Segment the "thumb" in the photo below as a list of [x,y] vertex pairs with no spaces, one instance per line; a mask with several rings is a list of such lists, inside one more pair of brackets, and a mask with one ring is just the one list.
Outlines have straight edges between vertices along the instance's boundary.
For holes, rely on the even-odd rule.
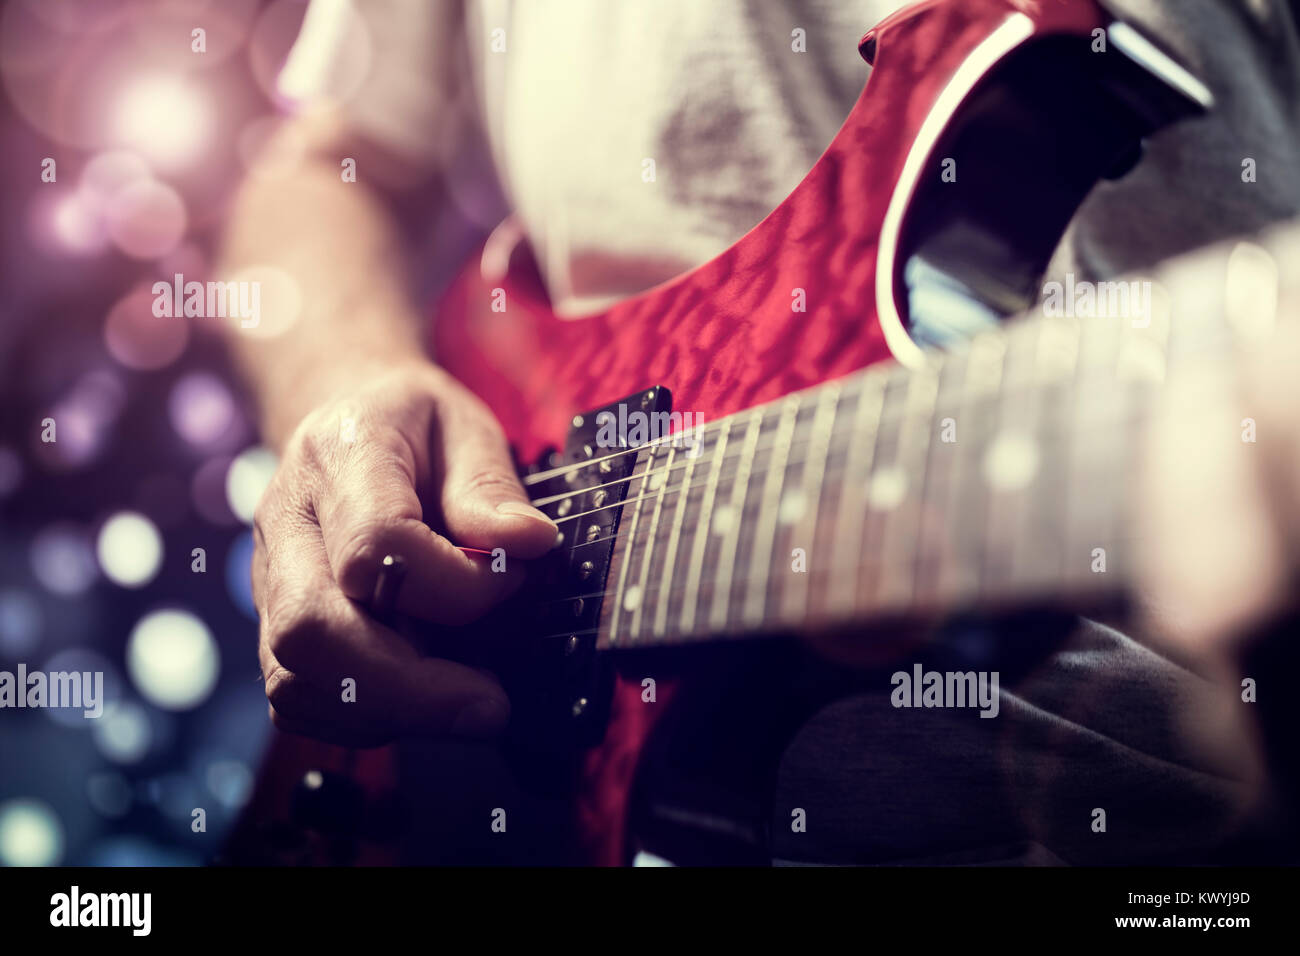
[[558,529],[555,523],[538,509],[532,506],[517,476],[501,429],[489,412],[474,398],[466,393],[463,401],[445,404],[440,412],[433,450],[436,473],[442,476],[441,509],[450,536],[456,544],[487,550],[502,547],[509,555],[527,559],[541,556],[556,545]]

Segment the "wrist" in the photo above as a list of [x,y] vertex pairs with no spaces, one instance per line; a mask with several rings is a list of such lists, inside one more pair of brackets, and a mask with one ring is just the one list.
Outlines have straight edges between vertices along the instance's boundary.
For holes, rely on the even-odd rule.
[[337,362],[307,362],[295,368],[284,368],[273,379],[265,380],[257,391],[261,429],[265,442],[280,449],[308,413],[330,402],[346,398],[382,378],[397,375],[408,375],[414,379],[427,379],[432,388],[446,376],[424,355],[398,354],[362,354]]

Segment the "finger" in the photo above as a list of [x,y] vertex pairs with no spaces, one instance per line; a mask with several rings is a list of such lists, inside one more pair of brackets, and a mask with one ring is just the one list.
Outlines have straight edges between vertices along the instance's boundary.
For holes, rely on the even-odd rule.
[[260,647],[271,705],[287,718],[314,721],[347,728],[380,728],[397,732],[491,735],[504,727],[510,708],[501,685],[486,672],[447,661],[423,657],[399,634],[375,622],[333,585],[324,545],[319,536],[285,534],[271,548],[267,565],[265,614]]
[[432,440],[431,457],[435,474],[442,478],[440,501],[443,518],[455,543],[486,550],[502,547],[507,555],[527,559],[541,556],[557,545],[558,529],[553,521],[532,505],[520,483],[500,429],[488,411],[467,394],[465,401],[446,402],[440,409]]
[[1265,484],[1276,523],[1285,528],[1288,539],[1293,543],[1300,538],[1300,390],[1297,386],[1296,372],[1300,365],[1300,283],[1293,281],[1294,289],[1280,295],[1276,324],[1264,347],[1249,349],[1245,357],[1243,375],[1242,424],[1253,423],[1255,432],[1252,443],[1265,474]]
[[1144,480],[1140,562],[1150,591],[1147,610],[1154,633],[1166,635],[1200,654],[1225,639],[1245,632],[1276,599],[1284,583],[1281,543],[1266,495],[1263,462],[1258,443],[1248,441],[1242,427],[1241,400],[1223,363],[1208,363],[1184,370],[1169,382],[1162,399],[1162,412],[1151,432],[1150,457]]
[[494,570],[493,561],[464,553],[426,525],[414,484],[414,467],[405,451],[374,443],[351,445],[329,483],[315,495],[313,508],[324,542],[330,576],[345,596],[366,603],[373,595],[382,559],[393,553],[405,558],[408,571],[397,598],[397,611],[440,624],[455,625],[474,620],[509,595],[523,581],[522,568],[507,564],[502,571]]

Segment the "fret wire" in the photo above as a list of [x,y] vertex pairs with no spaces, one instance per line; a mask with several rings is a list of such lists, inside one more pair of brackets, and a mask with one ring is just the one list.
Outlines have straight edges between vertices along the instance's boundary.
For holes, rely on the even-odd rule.
[[[697,490],[705,485],[700,482],[692,482],[689,486],[682,484],[666,487],[660,491],[645,494],[644,498],[655,497],[659,495],[692,490]],[[1074,437],[1081,438],[1091,434],[1098,434],[1104,429],[1114,428],[1116,423],[1108,421],[1103,425],[1092,429],[1087,429],[1074,433]],[[613,508],[624,507],[640,499],[634,497],[593,510],[583,515],[595,513]],[[620,537],[627,532],[620,532],[614,535],[595,539],[588,544]],[[792,464],[798,464],[808,459],[795,459]],[[971,442],[960,442],[959,445],[973,446]],[[761,474],[766,469],[761,469],[754,474]],[[1141,420],[1142,415],[1134,416],[1137,420]],[[642,477],[639,472],[634,477]],[[580,517],[584,515],[572,516],[570,517]]]
[[[1023,387],[1023,383],[1031,379],[1025,364],[1032,344],[1028,335],[1007,336],[1003,341],[1004,348],[998,368],[998,400],[995,405],[997,414],[985,454],[980,463],[987,476],[988,469],[997,467],[987,457],[999,442],[1016,441],[1016,436],[1023,435],[1036,389]],[[999,591],[1013,570],[1021,512],[1022,496],[1005,494],[993,483],[985,481],[984,538],[980,561],[980,593]],[[1009,396],[1023,390],[1024,394],[1013,400]]]
[[729,418],[718,439],[715,455],[706,487],[701,519],[696,529],[687,582],[687,598],[682,609],[682,629],[688,631],[692,629],[697,612],[698,595],[704,554],[713,505],[731,423]]
[[[543,507],[570,498],[579,497],[597,489],[606,489],[630,480],[639,475],[630,475],[618,479],[614,479],[599,485],[588,486],[564,493],[531,500],[536,507]],[[617,507],[619,502],[611,505],[571,515],[551,516],[557,524],[578,519],[611,507]],[[881,416],[879,425],[896,424],[906,417],[904,413]],[[672,447],[668,444],[657,442],[647,442],[626,452],[633,453],[654,447]],[[793,441],[796,446],[810,442],[812,437],[797,438]],[[760,440],[759,452],[770,450],[771,445],[763,445]],[[597,459],[591,459],[579,467],[590,467]],[[752,412],[769,406],[765,405],[749,410]],[[674,468],[686,468],[681,464],[675,464]],[[738,416],[729,416],[727,422]],[[693,460],[687,455],[688,462]],[[707,453],[701,452],[700,457]]]
[[838,524],[833,546],[832,570],[839,575],[839,585],[831,589],[846,597],[849,608],[856,604],[859,590],[856,586],[860,559],[864,545],[865,523],[868,501],[865,493],[873,467],[884,400],[884,383],[873,382],[860,390],[844,477],[845,487],[859,491],[847,499],[850,510]]
[[[948,499],[953,487],[960,443],[958,439],[959,419],[963,417],[961,397],[965,385],[964,364],[949,357],[939,370],[937,391],[927,450],[927,476],[920,495],[920,517],[917,528],[918,549],[913,600],[922,605],[935,593],[942,593],[944,575],[949,563],[945,549],[932,547],[930,543],[944,540],[944,523],[960,512],[950,507]],[[944,441],[949,421],[954,430],[951,441]]]
[[[658,494],[646,539],[638,583],[639,600],[634,609],[629,638],[634,641],[640,639],[643,611],[646,602],[648,578],[661,513],[665,495]],[[670,445],[664,471],[655,475],[662,478],[665,486],[668,480],[667,473],[671,468],[676,449]],[[625,555],[630,557],[631,547],[625,548]]]
[[[620,565],[619,581],[609,614],[610,625],[607,639],[611,645],[617,640],[619,615],[622,607],[625,586],[630,565],[630,548],[625,548]],[[637,524],[645,495],[645,489],[649,480],[649,472],[655,449],[650,449],[646,454],[642,476],[641,494],[636,498],[630,524],[628,542],[635,541]]]
[[[661,582],[661,592],[670,593],[677,554],[680,544],[680,535],[688,502],[691,479],[696,462],[696,458],[689,458],[683,480],[683,487],[686,493],[678,495],[678,507],[674,517],[669,539],[668,554]],[[659,601],[656,606],[654,633],[657,639],[666,635],[669,610],[668,601]]]
[[[959,507],[957,497],[962,493],[966,472],[966,452],[973,444],[974,433],[967,421],[967,413],[974,405],[969,393],[970,383],[967,373],[968,355],[945,363],[944,376],[940,378],[939,421],[937,432],[931,436],[933,461],[943,463],[943,481],[935,480],[928,483],[922,494],[922,524],[919,532],[923,541],[942,540],[945,531],[944,524],[953,515],[965,515],[966,511]],[[957,593],[962,586],[961,575],[970,573],[966,563],[953,558],[953,548],[937,549],[931,563],[932,577],[927,591],[938,593]],[[943,442],[944,423],[951,418],[953,425],[953,442]],[[920,593],[926,593],[926,579],[918,575]]]
[[721,584],[716,586],[711,611],[710,624],[716,631],[726,628],[730,598],[731,580],[734,573],[735,555],[741,527],[744,520],[744,504],[748,491],[750,474],[753,464],[755,451],[763,420],[762,407],[750,418],[743,442],[739,465],[732,482],[728,526],[723,529],[723,540],[714,573],[721,576]]
[[[969,606],[974,606],[977,601],[991,597],[1014,597],[1020,594],[1035,595],[1034,585],[1013,579],[1007,586],[996,594],[980,594],[970,591],[957,595],[958,600],[954,602],[951,595],[943,595],[940,603],[966,605],[960,598],[969,597]],[[668,598],[682,594],[692,594],[697,602],[701,593],[708,595],[713,590],[713,586],[703,586],[697,582],[693,592],[687,587],[671,587],[666,591],[651,591],[643,595],[643,599],[658,599],[662,607],[669,604]],[[1105,592],[1109,589],[1118,589],[1125,581],[1122,575],[1111,575],[1104,580],[1089,580],[1089,592]],[[811,580],[819,583],[833,579],[833,570],[823,562],[818,562],[808,573]],[[684,627],[677,631],[657,635],[661,641],[672,637],[683,638],[696,632],[690,627]],[[1047,444],[1062,451],[1072,439],[1071,435],[1054,436]],[[590,598],[616,596],[619,592],[617,586],[602,592],[591,592],[576,597]],[[891,608],[887,601],[877,601],[864,609],[868,614]],[[561,604],[573,599],[573,595],[541,603],[545,604]],[[1114,536],[1107,544],[1116,548],[1125,541]],[[698,634],[711,635],[716,633],[708,629],[701,629]],[[1143,421],[1142,416],[1133,416],[1132,421]],[[880,565],[883,559],[877,558],[873,563]],[[761,574],[756,580],[763,580],[767,577]],[[780,618],[772,618],[773,623],[779,623]],[[1114,424],[1108,422],[1104,427],[1111,428]],[[629,533],[621,531],[616,537]]]
[[749,576],[751,585],[745,596],[743,620],[747,626],[754,626],[762,620],[766,602],[779,509],[787,471],[789,455],[800,403],[792,398],[782,403],[781,413],[773,443],[773,455],[769,459],[761,502],[761,508]]
[[925,530],[926,503],[934,485],[940,479],[935,464],[940,429],[937,422],[939,391],[943,377],[948,370],[946,360],[935,367],[923,382],[917,382],[924,389],[918,393],[918,418],[926,423],[924,427],[913,429],[917,436],[911,442],[913,453],[919,461],[920,474],[917,483],[917,494],[908,498],[906,516],[910,526],[906,533],[911,553],[907,562],[906,601],[916,603],[924,562],[931,556],[928,547],[929,539],[922,537]]
[[[616,595],[616,586],[602,591],[574,594],[538,602],[539,606],[568,604],[577,598],[585,599],[608,598]],[[1020,582],[1013,582],[1012,586],[992,597],[996,600],[1003,600],[1021,593],[1036,593],[1034,586],[1023,587]],[[1112,538],[1112,544],[1123,545],[1133,545],[1143,540],[1135,535]],[[816,579],[833,580],[831,569],[811,570],[807,574]],[[868,612],[878,612],[884,610],[896,610],[896,607],[883,603],[866,608]],[[671,589],[668,594],[682,594],[686,592],[685,585]],[[946,599],[940,603],[950,607],[962,603],[955,601],[950,603]],[[978,604],[979,597],[971,595],[970,606]],[[772,622],[777,625],[782,623],[778,618],[771,618]],[[566,629],[563,634],[582,633]],[[715,632],[706,629],[698,633],[710,634]],[[1120,576],[1115,574],[1111,580],[1119,580]],[[917,609],[925,610],[924,606],[917,605]],[[651,595],[661,593],[652,591]],[[740,580],[748,581],[748,577]]]
[[[1038,453],[1036,478],[1019,503],[1020,514],[1011,565],[1012,575],[1018,581],[1034,580],[1057,585],[1062,584],[1065,558],[1064,515],[1068,506],[1069,490],[1064,481],[1066,465],[1059,456],[1048,457]],[[1074,348],[1062,336],[1070,331],[1068,326],[1058,326],[1046,321],[1022,332],[1029,338],[1028,352],[1031,357],[1029,375],[1035,386],[1030,390],[1024,434],[1033,436],[1036,450],[1040,448],[1039,436],[1059,431],[1059,395],[1062,372],[1074,369]]]
[[897,430],[893,466],[904,482],[902,498],[883,511],[881,531],[882,553],[882,572],[877,585],[878,601],[891,605],[907,604],[914,598],[917,548],[917,526],[920,514],[919,504],[928,472],[927,454],[933,429],[933,419],[937,382],[932,369],[919,371],[909,378],[900,400],[903,410]]
[[[805,506],[810,509],[808,523],[809,535],[805,552],[805,560],[816,560],[816,547],[822,482],[841,389],[834,381],[819,394],[811,429],[810,453],[804,469],[801,493]],[[791,621],[801,620],[808,612],[809,582],[807,572],[791,572],[786,580],[788,587],[782,589],[781,603],[783,619]]]
[[[760,408],[775,406],[789,396],[785,396],[690,429],[683,429],[623,450],[522,476],[521,483],[526,487],[546,482],[604,462],[634,454],[648,447],[661,447],[671,444],[682,445],[688,434],[693,441],[702,443],[709,437],[731,427],[731,420],[742,414],[753,412]],[[846,390],[859,386],[862,381],[871,378],[895,377],[908,375],[908,370],[891,361],[885,361],[861,368],[833,381]],[[828,381],[813,385],[792,394],[797,395],[817,391],[832,383]]]

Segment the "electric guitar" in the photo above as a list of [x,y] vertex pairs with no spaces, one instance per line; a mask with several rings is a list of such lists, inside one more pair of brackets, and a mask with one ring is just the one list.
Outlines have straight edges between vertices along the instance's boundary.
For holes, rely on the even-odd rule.
[[[797,633],[868,666],[945,643],[953,620],[1028,615],[1088,611],[1120,601],[1133,572],[1123,489],[1168,363],[1219,346],[1231,330],[1185,330],[1169,319],[1176,302],[1136,323],[1124,317],[1035,317],[989,325],[947,351],[926,346],[922,331],[958,312],[1003,318],[1033,312],[1048,260],[1075,211],[1099,179],[1121,176],[1139,160],[1144,136],[1212,107],[1208,90],[1142,34],[1089,0],[929,0],[896,13],[860,40],[871,78],[838,135],[794,193],[731,248],[697,270],[580,320],[555,317],[519,230],[505,223],[446,294],[435,325],[434,356],[490,405],[520,455],[528,495],[562,529],[561,545],[534,568],[527,594],[467,636],[430,636],[430,650],[492,665],[510,692],[515,714],[504,748],[521,783],[553,812],[514,826],[543,830],[527,860],[624,864],[639,850],[680,862],[766,862],[773,755],[810,712],[856,681],[855,670],[817,662]],[[386,801],[410,793],[399,748],[354,754],[304,740],[277,739],[235,850],[256,856],[270,821],[291,819],[312,838],[285,837],[289,860],[392,862],[413,838]]]

